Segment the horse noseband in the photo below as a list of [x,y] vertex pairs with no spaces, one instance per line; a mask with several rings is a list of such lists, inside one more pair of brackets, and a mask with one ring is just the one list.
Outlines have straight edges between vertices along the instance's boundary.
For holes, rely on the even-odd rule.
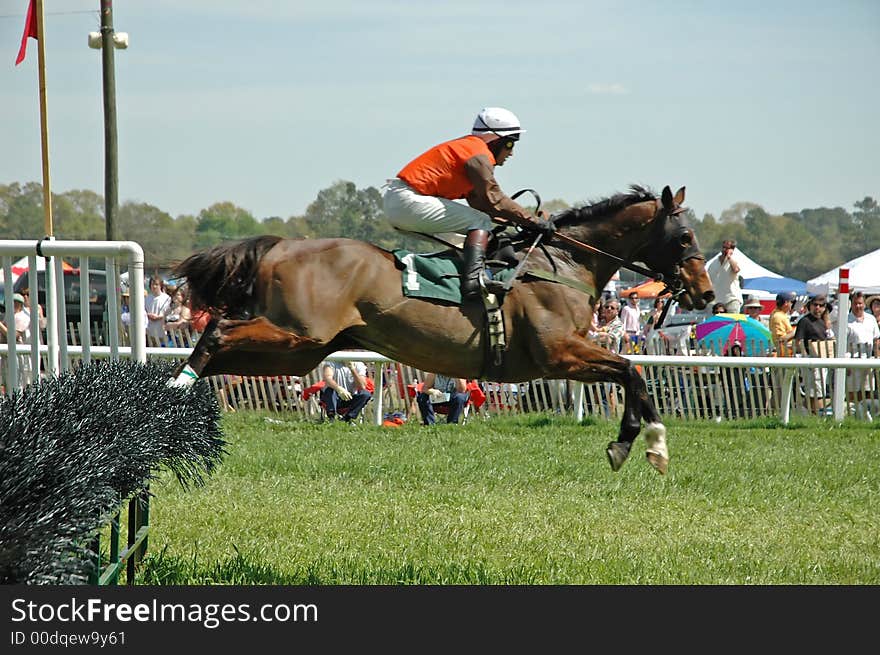
[[[682,206],[670,212],[666,213],[662,222],[662,228],[661,247],[652,251],[670,253],[661,261],[656,263],[656,268],[663,274],[667,289],[676,297],[684,291],[683,284],[680,273],[682,265],[687,261],[693,259],[705,259],[685,218],[681,214],[686,210]],[[685,236],[691,236],[686,241]]]

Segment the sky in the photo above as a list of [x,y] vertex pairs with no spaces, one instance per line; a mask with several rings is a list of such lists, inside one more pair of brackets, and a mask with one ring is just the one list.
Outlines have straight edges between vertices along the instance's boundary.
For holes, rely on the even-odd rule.
[[[654,189],[687,187],[686,203],[700,216],[720,213],[738,202],[754,202],[773,214],[815,207],[851,207],[865,196],[880,197],[880,2],[869,0],[541,1],[324,0],[317,2],[254,0],[119,0],[113,3],[114,30],[129,33],[130,48],[115,51],[120,201],[145,202],[176,216],[196,213],[216,202],[231,201],[259,218],[301,216],[320,191],[341,180],[378,188],[414,157],[439,142],[467,134],[480,108],[497,105],[514,111],[527,131],[496,177],[508,195],[526,187],[543,197],[576,204],[599,199],[638,183]],[[53,193],[83,188],[104,194],[104,153],[101,53],[87,47],[87,33],[100,29],[100,0],[44,0],[50,171]],[[37,42],[29,39],[27,59],[15,67],[28,0],[0,0],[0,184],[42,182]]]

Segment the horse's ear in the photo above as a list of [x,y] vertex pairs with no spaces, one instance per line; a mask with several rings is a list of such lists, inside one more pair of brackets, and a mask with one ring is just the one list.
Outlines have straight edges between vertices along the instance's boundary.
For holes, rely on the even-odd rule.
[[663,188],[661,196],[662,204],[664,208],[667,212],[671,212],[675,207],[673,198],[671,190],[668,185]]
[[685,198],[685,188],[683,185],[676,193],[674,197],[675,206],[679,206],[683,205]]

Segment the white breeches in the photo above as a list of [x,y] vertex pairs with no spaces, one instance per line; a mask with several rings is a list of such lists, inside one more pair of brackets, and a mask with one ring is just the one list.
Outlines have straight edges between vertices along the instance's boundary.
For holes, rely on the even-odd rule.
[[383,197],[384,212],[391,224],[405,230],[434,234],[446,232],[465,233],[474,229],[491,230],[494,226],[489,216],[463,203],[443,198],[419,194],[403,181],[399,178],[389,181]]

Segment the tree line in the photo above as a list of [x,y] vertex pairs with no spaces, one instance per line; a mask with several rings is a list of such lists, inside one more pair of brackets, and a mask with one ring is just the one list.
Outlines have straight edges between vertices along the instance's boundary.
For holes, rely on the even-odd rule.
[[[265,234],[296,238],[347,237],[370,242],[384,248],[431,249],[437,246],[397,231],[383,218],[381,194],[374,186],[359,190],[353,182],[341,180],[320,191],[302,216],[256,218],[248,211],[228,201],[218,202],[194,215],[173,216],[151,204],[130,201],[120,204],[116,222],[116,239],[139,242],[144,251],[147,270],[166,270],[198,249],[230,240]],[[840,207],[807,209],[776,215],[768,214],[760,205],[748,202],[737,203],[717,217],[709,213],[699,219],[691,209],[688,215],[707,259],[716,254],[723,239],[736,239],[739,247],[758,263],[781,274],[805,281],[853,258],[880,248],[880,205],[870,196],[854,202],[851,211]],[[104,197],[90,190],[74,190],[52,195],[54,235],[59,240],[104,240]],[[0,235],[7,239],[37,239],[45,236],[42,185],[36,182],[0,185]],[[558,198],[542,205],[554,213],[570,206]]]

